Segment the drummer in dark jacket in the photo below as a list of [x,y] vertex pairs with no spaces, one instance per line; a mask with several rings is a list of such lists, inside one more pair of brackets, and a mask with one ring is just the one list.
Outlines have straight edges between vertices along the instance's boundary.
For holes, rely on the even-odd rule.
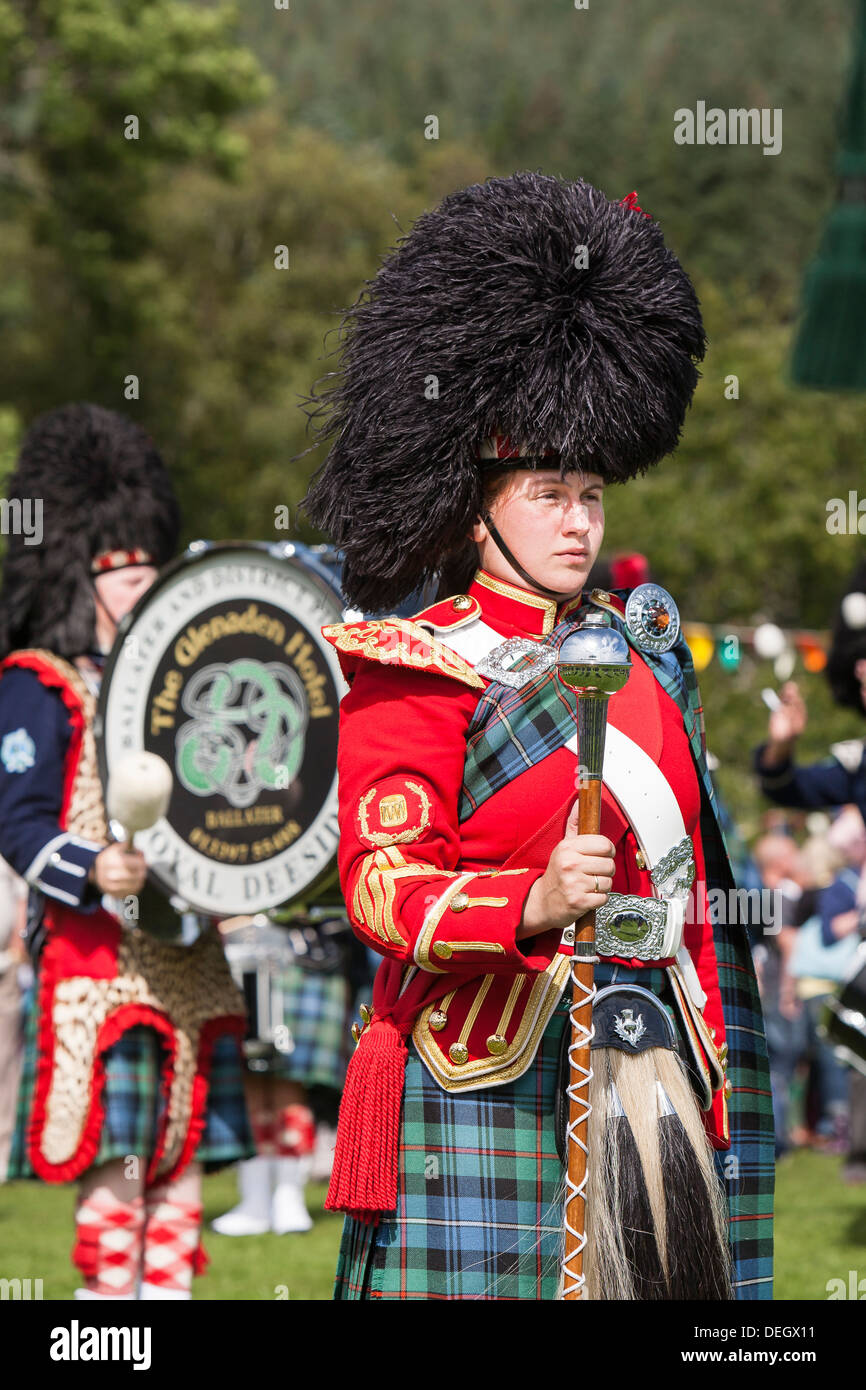
[[98,765],[96,726],[103,671],[120,623],[174,553],[180,520],[170,476],[150,437],[137,424],[96,404],[72,403],[39,415],[27,431],[7,487],[9,504],[44,503],[44,533],[35,546],[16,529],[8,536],[0,597],[0,852],[29,887],[28,949],[36,967],[35,1001],[27,1017],[15,1129],[7,1176],[56,1183],[80,1180],[72,1258],[83,1279],[76,1300],[191,1300],[192,1279],[207,1263],[200,1241],[202,1170],[246,1158],[251,1150],[238,1041],[244,1030],[243,997],[232,981],[219,937],[207,926],[190,952],[179,950],[180,914],[146,882],[147,865],[141,852],[112,841]]
[[[754,751],[754,767],[765,795],[779,805],[803,809],[829,808],[852,804],[858,807],[866,822],[866,739],[855,738],[832,744],[826,758],[810,765],[798,765],[795,755],[796,741],[806,728],[807,707],[795,683],[789,681],[780,692],[780,706],[770,714],[767,740]],[[838,610],[826,672],[836,702],[866,717],[866,561],[861,562],[853,574]],[[851,1071],[851,1149],[844,1173],[849,1181],[866,1181],[866,1077]]]
[[[818,763],[800,767],[795,760],[795,743],[805,728],[807,717],[806,706],[795,683],[789,681],[780,692],[780,707],[771,713],[767,741],[754,751],[754,764],[764,795],[782,806],[809,809],[856,804],[866,820],[866,740],[857,737],[831,745],[829,756]],[[866,719],[866,560],[856,568],[838,610],[826,671],[837,704],[855,710]]]

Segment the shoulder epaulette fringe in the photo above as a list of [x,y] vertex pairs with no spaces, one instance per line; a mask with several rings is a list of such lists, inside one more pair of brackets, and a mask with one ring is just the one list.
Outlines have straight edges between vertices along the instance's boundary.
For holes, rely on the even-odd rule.
[[390,618],[343,624],[332,624],[322,628],[322,634],[339,652],[382,663],[440,674],[474,688],[484,689],[484,682],[463,658],[432,636],[430,632],[411,619]]

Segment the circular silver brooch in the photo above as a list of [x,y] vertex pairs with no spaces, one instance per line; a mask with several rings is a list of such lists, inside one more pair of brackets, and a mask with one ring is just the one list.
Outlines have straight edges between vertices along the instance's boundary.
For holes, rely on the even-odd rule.
[[630,633],[639,648],[654,653],[662,653],[670,650],[677,641],[680,634],[680,620],[677,607],[671,595],[658,584],[647,582],[634,589],[626,600],[625,620]]

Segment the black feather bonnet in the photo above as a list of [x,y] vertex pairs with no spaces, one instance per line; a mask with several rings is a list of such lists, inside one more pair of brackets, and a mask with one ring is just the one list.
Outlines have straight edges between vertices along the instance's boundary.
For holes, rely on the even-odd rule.
[[368,610],[394,605],[434,574],[465,540],[482,504],[478,446],[493,435],[506,436],[530,456],[555,451],[561,471],[599,473],[608,482],[624,481],[646,470],[676,448],[707,344],[695,290],[655,223],[629,198],[617,203],[583,180],[569,181],[535,172],[520,172],[455,191],[414,223],[343,318],[339,364],[306,399],[305,408],[319,437],[332,444],[304,502],[307,512],[344,552],[343,588],[350,602]]
[[15,469],[7,485],[7,517],[27,521],[29,535],[18,525],[9,526],[0,600],[0,657],[22,647],[43,647],[70,659],[95,648],[95,612],[91,563],[100,552],[144,550],[157,568],[168,561],[176,548],[180,524],[179,511],[167,470],[151,439],[139,426],[113,411],[91,404],[68,404],[37,417],[25,435]]

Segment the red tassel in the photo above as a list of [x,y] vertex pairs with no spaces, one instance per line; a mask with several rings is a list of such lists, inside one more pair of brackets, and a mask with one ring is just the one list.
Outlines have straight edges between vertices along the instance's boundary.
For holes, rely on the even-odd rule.
[[407,1054],[406,1043],[393,1021],[375,1019],[362,1035],[348,1068],[340,1109],[333,1169],[325,1207],[329,1210],[342,1210],[361,1219],[368,1219],[375,1214],[396,1209],[397,1195],[399,1131]]

